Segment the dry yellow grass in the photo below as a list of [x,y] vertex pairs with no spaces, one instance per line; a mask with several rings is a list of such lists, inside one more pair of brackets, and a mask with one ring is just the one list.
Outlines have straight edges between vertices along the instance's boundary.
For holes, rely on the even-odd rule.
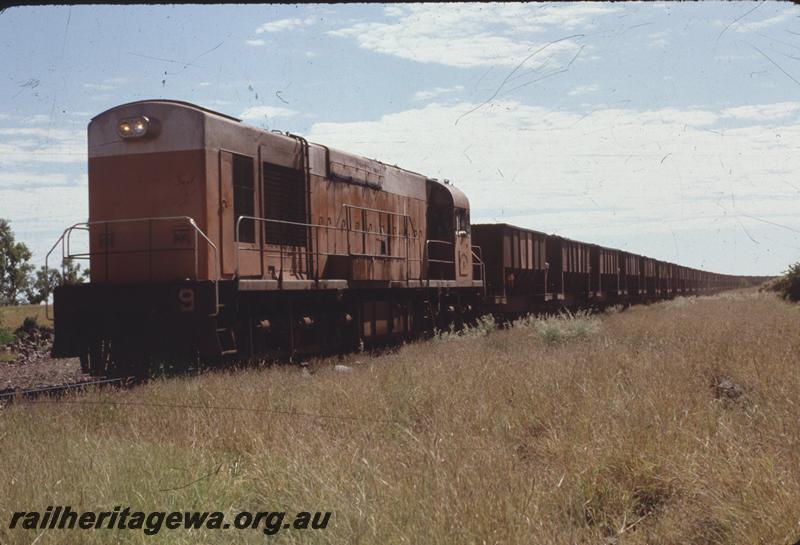
[[[10,405],[0,413],[0,543],[25,543],[264,543],[260,531],[166,531],[150,538],[139,531],[28,531],[7,529],[11,512],[68,503],[75,509],[111,510],[119,504],[141,510],[334,511],[330,526],[325,531],[284,531],[269,539],[276,542],[365,543],[447,543],[792,544],[800,535],[800,373],[800,307],[750,291],[698,299],[683,299],[601,316],[556,322],[527,321],[512,329],[416,344],[379,358],[353,354],[341,362],[353,367],[351,373],[334,372],[333,361],[313,362],[310,376],[296,368],[280,367],[157,382],[129,392],[88,394],[59,403]],[[263,412],[236,410],[231,407],[262,408]],[[318,418],[315,414],[338,415],[344,418]]]
[[45,317],[45,305],[20,305],[16,306],[4,306],[0,307],[0,326],[7,328],[13,332],[17,328],[21,325],[26,317],[35,317],[40,325],[46,325],[51,326],[52,323]]

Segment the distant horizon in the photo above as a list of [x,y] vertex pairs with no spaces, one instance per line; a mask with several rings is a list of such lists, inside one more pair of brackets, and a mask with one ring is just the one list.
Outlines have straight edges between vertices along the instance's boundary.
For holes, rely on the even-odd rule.
[[800,258],[800,182],[796,178],[800,140],[800,61],[795,50],[800,49],[799,6],[775,2],[703,4],[668,3],[308,5],[130,6],[58,6],[10,7],[0,15],[6,77],[0,85],[0,217],[10,220],[17,239],[30,247],[38,264],[66,226],[88,219],[86,126],[92,117],[112,107],[146,98],[180,100],[236,117],[265,130],[288,130],[317,142],[455,183],[470,198],[473,223],[507,223],[718,273],[776,277]]

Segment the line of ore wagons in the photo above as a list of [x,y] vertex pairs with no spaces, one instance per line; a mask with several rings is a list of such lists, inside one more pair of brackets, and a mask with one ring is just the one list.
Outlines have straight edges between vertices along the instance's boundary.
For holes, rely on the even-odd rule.
[[619,250],[547,234],[506,224],[474,224],[471,229],[472,241],[475,251],[483,265],[488,303],[500,306],[506,312],[524,312],[538,305],[559,305],[611,304],[673,297],[679,295],[702,294],[738,287],[752,278],[718,274],[694,269]]

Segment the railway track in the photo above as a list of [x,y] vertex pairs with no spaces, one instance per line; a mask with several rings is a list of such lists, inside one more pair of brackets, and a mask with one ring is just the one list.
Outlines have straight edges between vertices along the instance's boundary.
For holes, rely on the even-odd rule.
[[122,378],[114,378],[86,381],[56,385],[39,388],[27,389],[12,388],[0,390],[0,402],[4,402],[8,403],[22,399],[29,400],[44,397],[59,397],[69,392],[80,391],[94,387],[108,387],[112,386],[127,387],[134,383],[131,377],[124,377]]

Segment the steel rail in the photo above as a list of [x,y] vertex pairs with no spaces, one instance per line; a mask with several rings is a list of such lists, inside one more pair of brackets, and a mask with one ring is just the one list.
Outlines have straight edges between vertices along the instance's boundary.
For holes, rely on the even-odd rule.
[[94,380],[63,384],[28,389],[12,388],[0,390],[0,401],[4,401],[11,402],[20,398],[29,399],[33,399],[44,396],[59,396],[71,391],[80,391],[91,387],[100,386],[102,387],[115,385],[126,386],[132,382],[133,377],[121,377],[106,379]]

